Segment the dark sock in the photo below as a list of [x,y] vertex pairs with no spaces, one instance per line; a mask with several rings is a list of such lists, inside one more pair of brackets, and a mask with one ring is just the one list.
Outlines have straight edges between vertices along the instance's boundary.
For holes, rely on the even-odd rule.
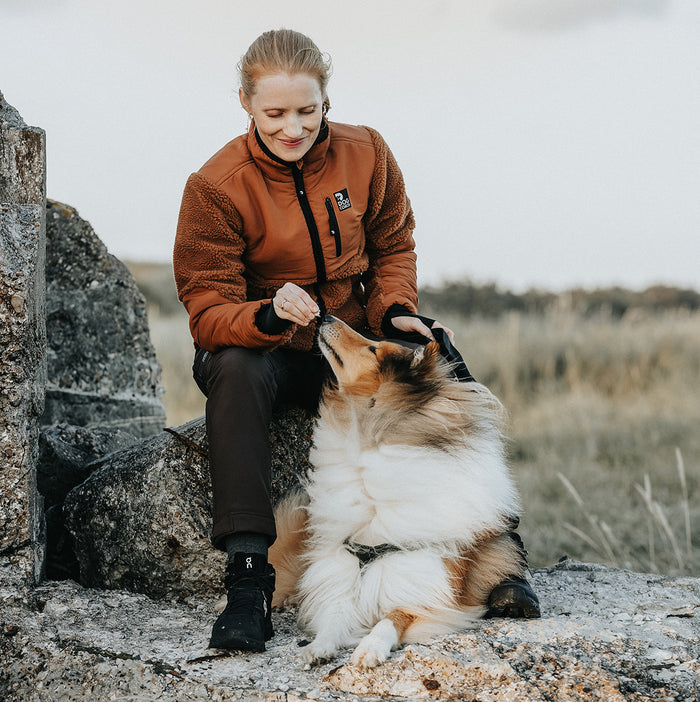
[[229,535],[225,537],[224,542],[228,556],[229,563],[233,562],[235,553],[259,554],[267,558],[268,550],[268,537],[263,534],[259,534],[251,532],[237,532]]

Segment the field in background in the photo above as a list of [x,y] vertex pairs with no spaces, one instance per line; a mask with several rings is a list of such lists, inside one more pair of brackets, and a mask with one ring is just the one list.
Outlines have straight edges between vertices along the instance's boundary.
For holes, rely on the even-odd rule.
[[510,415],[510,454],[522,496],[524,515],[521,529],[534,565],[548,564],[564,554],[583,560],[597,560],[637,570],[700,574],[700,395],[700,313],[677,312],[616,319],[606,314],[584,317],[568,309],[541,315],[510,314],[494,320],[443,319],[455,329],[461,349],[473,374],[500,396]]
[[[467,286],[461,293],[451,290],[443,304],[437,289],[423,295],[433,314],[455,330],[457,343],[472,373],[499,395],[510,415],[508,434],[511,463],[522,494],[523,517],[520,529],[533,566],[549,565],[563,555],[652,572],[700,574],[700,312],[690,291],[660,291],[664,294],[636,295],[622,291],[539,295],[537,304],[518,295],[504,303],[504,294],[491,286]],[[152,340],[163,368],[164,400],[170,426],[204,414],[204,401],[191,378],[192,346],[185,315],[176,299],[170,269],[162,265],[129,264],[148,301]],[[457,309],[495,309],[492,317],[461,316]],[[476,291],[483,297],[479,305],[466,296]]]

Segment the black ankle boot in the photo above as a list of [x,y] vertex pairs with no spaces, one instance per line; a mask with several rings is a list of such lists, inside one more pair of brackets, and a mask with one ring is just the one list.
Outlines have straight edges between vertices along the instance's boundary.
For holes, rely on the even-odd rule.
[[[519,575],[513,575],[508,577],[492,589],[487,602],[487,611],[484,618],[498,617],[521,618],[537,618],[541,616],[539,601],[536,594],[527,580]],[[522,540],[516,530],[519,524],[519,517],[511,516],[509,525],[511,529],[508,534],[517,547],[520,554],[522,568],[525,572],[528,568],[527,553]]]
[[539,601],[527,580],[519,576],[511,576],[494,587],[489,596],[487,603],[487,611],[484,618],[500,617],[521,618],[537,618],[541,617]]
[[272,639],[271,605],[275,584],[275,571],[262,554],[236,553],[226,569],[225,584],[227,591],[227,606],[215,622],[209,644],[209,648],[218,648],[253,651],[265,651],[265,641]]

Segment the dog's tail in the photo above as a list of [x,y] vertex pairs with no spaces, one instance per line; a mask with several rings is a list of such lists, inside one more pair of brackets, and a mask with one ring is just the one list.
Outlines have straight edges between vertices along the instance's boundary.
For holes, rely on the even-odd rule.
[[274,509],[277,534],[277,538],[269,551],[269,561],[274,566],[276,573],[276,585],[272,603],[274,608],[295,602],[297,591],[297,585],[303,569],[302,557],[306,546],[307,534],[306,530],[308,497],[302,490],[288,494]]

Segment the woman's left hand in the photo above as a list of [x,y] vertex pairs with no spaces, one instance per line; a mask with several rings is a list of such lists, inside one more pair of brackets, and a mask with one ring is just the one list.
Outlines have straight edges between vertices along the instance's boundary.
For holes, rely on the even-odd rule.
[[[417,332],[422,335],[433,341],[435,340],[431,331],[421,320],[416,317],[406,316],[396,316],[390,322],[399,330],[405,332]],[[448,336],[450,342],[454,342],[454,335],[453,331],[435,320],[431,328],[442,328]]]

